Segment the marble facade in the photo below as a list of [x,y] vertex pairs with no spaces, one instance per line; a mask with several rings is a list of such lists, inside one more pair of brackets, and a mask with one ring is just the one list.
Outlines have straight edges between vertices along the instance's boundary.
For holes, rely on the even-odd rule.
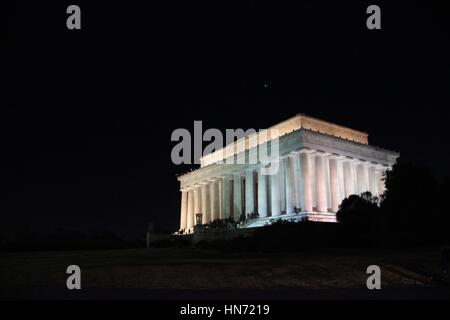
[[[237,148],[238,141],[203,157],[200,168],[178,177],[181,194],[180,229],[185,233],[191,233],[197,221],[196,216],[201,213],[201,224],[208,224],[217,219],[233,218],[236,222],[246,217],[241,227],[256,227],[269,224],[279,219],[296,220],[307,218],[314,221],[336,222],[336,213],[342,200],[352,194],[360,194],[369,190],[373,196],[379,197],[384,191],[384,173],[397,161],[398,153],[369,145],[367,133],[355,130],[299,114],[270,128],[275,129],[277,133],[264,140],[246,138],[244,151]],[[228,157],[250,159],[252,151],[269,146],[273,139],[278,139],[279,156],[270,159],[270,163],[260,161],[228,164],[224,159]],[[262,169],[275,163],[278,168],[276,174],[266,175]]]

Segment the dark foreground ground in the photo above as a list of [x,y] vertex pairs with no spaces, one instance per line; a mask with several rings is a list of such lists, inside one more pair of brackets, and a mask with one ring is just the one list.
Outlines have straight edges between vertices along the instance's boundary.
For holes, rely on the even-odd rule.
[[[232,254],[189,248],[139,249],[84,251],[24,252],[0,253],[0,298],[5,299],[227,299],[450,299],[450,287],[447,279],[443,278],[439,249],[430,249],[394,251],[340,250],[286,254],[255,253],[251,254]],[[373,264],[381,266],[381,290],[367,290],[366,285],[366,267]],[[70,265],[80,265],[82,289],[70,291],[66,288],[66,268]]]

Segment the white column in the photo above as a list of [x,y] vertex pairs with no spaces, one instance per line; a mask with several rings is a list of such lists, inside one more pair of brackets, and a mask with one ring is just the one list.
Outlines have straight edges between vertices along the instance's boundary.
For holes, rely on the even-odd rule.
[[230,177],[227,175],[223,177],[222,192],[222,219],[225,219],[230,218],[231,210],[231,184]]
[[182,192],[181,190],[181,203],[180,222],[180,230],[182,230],[186,229],[187,225],[187,221],[188,197],[187,191],[183,190]]
[[295,197],[295,206],[302,211],[304,211],[304,200],[303,181],[302,170],[300,160],[300,153],[296,153],[292,155],[294,180],[294,184],[295,192],[294,191]]
[[325,182],[326,187],[327,203],[327,212],[329,208],[330,210],[331,208],[331,198],[330,179],[330,173],[329,162],[329,158],[330,157],[326,156],[324,158],[325,171],[324,169],[325,174],[325,178],[326,184]]
[[353,180],[354,188],[354,194],[358,194],[359,193],[358,182],[357,167],[357,163],[360,161],[356,159],[353,159],[351,163],[351,168]]
[[201,192],[201,186],[200,188],[199,186],[194,189],[194,226],[196,223],[196,215],[203,212],[202,211]]
[[291,156],[289,156],[284,159],[285,177],[286,202],[286,214],[292,214],[294,211],[294,207],[296,206],[295,199],[295,195],[294,190],[295,192],[294,179],[293,164],[293,160]]
[[286,212],[286,182],[285,171],[286,171],[284,158],[279,161],[279,172],[278,172],[280,187],[280,209],[281,213]]
[[269,175],[270,179],[271,195],[271,213],[272,217],[280,216],[281,212],[280,190],[280,170],[279,170],[275,173],[271,173],[273,174]]
[[369,191],[371,192],[372,196],[377,197],[379,196],[377,185],[377,183],[375,171],[375,167],[373,164],[368,167]]
[[220,198],[219,187],[220,179],[219,181],[218,179],[211,182],[210,187],[211,212],[211,222],[220,218]]
[[349,197],[350,195],[355,194],[355,187],[353,174],[352,165],[352,160],[345,160],[343,163],[344,180],[345,188],[345,197]]
[[364,184],[366,193],[368,190],[370,193],[370,182],[369,173],[369,169],[371,165],[369,162],[364,162],[363,168],[364,176]]
[[344,177],[343,164],[342,157],[339,157],[336,159],[337,163],[337,168],[339,180],[339,191],[340,189],[339,198],[339,202],[340,204],[345,197],[345,186]]
[[210,187],[208,183],[204,183],[202,186],[201,190],[202,208],[202,214],[203,212],[202,219],[202,224],[209,224],[211,220],[211,209],[210,203],[211,205],[210,198]]
[[326,187],[325,172],[324,155],[322,154],[317,154],[315,157],[315,162],[317,197],[317,211],[322,212],[327,212],[327,200]]
[[380,195],[384,193],[385,191],[385,183],[383,179],[384,179],[385,171],[384,169],[379,169],[381,170],[376,170],[377,187],[379,194]]
[[331,209],[333,212],[337,212],[340,204],[340,185],[338,167],[338,161],[335,157],[331,157],[329,160],[330,178],[330,182],[331,204]]
[[242,182],[241,175],[242,174],[238,173],[233,175],[233,217],[235,222],[239,221],[242,213]]
[[317,184],[315,164],[315,158],[314,154],[310,154],[309,159],[309,170],[311,178],[310,180],[311,186],[311,203],[313,210],[317,210]]
[[300,155],[301,174],[303,178],[301,182],[302,186],[301,188],[303,192],[303,199],[304,203],[302,209],[302,211],[308,212],[312,212],[313,203],[312,192],[312,173],[310,169],[311,167],[311,155],[307,152],[301,152]]
[[189,191],[188,192],[188,212],[187,221],[186,226],[187,224],[187,229],[189,229],[193,228],[194,224],[194,210],[195,212],[194,204],[195,200],[194,199],[194,192],[195,191],[191,190]]
[[257,195],[258,201],[258,212],[260,217],[267,217],[267,202],[268,204],[267,195],[267,175],[260,174],[262,169],[263,168],[259,168],[258,171],[258,191]]
[[358,196],[366,191],[365,186],[364,166],[364,165],[362,162],[358,161],[355,164],[357,179],[357,190]]
[[245,209],[246,217],[247,219],[248,215],[255,212],[254,201],[254,179],[253,170],[247,170],[245,173]]

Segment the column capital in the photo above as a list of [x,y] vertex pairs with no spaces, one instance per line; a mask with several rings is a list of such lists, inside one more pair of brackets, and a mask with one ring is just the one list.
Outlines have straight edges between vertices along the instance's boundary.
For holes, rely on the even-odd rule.
[[190,185],[180,189],[180,191],[189,192],[189,191],[193,191],[198,187],[195,184],[194,185]]
[[233,174],[224,174],[219,177],[222,179],[227,180],[231,180],[233,176]]
[[312,154],[317,156],[321,156],[325,158],[329,157],[332,154],[321,150],[315,150]]
[[380,170],[388,170],[389,168],[390,167],[380,164],[375,164],[375,169]]
[[298,152],[299,154],[308,153],[312,153],[316,152],[316,150],[307,148],[302,148],[304,149],[300,149]]
[[373,162],[367,161],[365,161],[363,165],[367,167],[376,167],[377,164]]
[[366,161],[361,159],[349,157],[344,157],[346,158],[342,160],[345,162],[349,162],[356,165],[360,164],[364,164]]
[[350,163],[354,162],[355,159],[347,156],[345,156],[342,160],[343,162]]
[[330,154],[326,156],[330,159],[338,160],[342,160],[346,158],[347,157],[338,154],[332,153],[330,153]]
[[355,157],[352,161],[353,163],[357,165],[360,164],[364,164],[365,162],[366,161],[359,159],[355,159]]
[[195,184],[197,187],[201,187],[205,185],[207,185],[212,181],[208,181],[210,180],[208,179],[201,181]]
[[195,185],[197,186],[193,189],[194,193],[199,192],[201,192],[201,189],[202,185]]

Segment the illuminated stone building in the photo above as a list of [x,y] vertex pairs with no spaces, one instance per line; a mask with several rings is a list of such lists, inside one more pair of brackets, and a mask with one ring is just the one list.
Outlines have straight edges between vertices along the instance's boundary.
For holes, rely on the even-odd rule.
[[[366,133],[299,114],[268,129],[269,134],[255,133],[239,140],[202,158],[200,168],[178,177],[181,193],[180,228],[184,232],[192,232],[196,223],[208,224],[217,219],[233,218],[235,222],[245,219],[241,224],[242,227],[256,227],[269,224],[279,219],[292,220],[299,220],[307,218],[314,221],[335,222],[338,207],[342,200],[352,194],[360,194],[369,190],[373,196],[379,197],[384,191],[384,173],[397,161],[398,153],[369,145]],[[263,159],[258,153],[267,147],[271,156]],[[271,167],[278,169],[269,175],[263,170]],[[276,140],[278,152],[273,156],[274,144]]]

